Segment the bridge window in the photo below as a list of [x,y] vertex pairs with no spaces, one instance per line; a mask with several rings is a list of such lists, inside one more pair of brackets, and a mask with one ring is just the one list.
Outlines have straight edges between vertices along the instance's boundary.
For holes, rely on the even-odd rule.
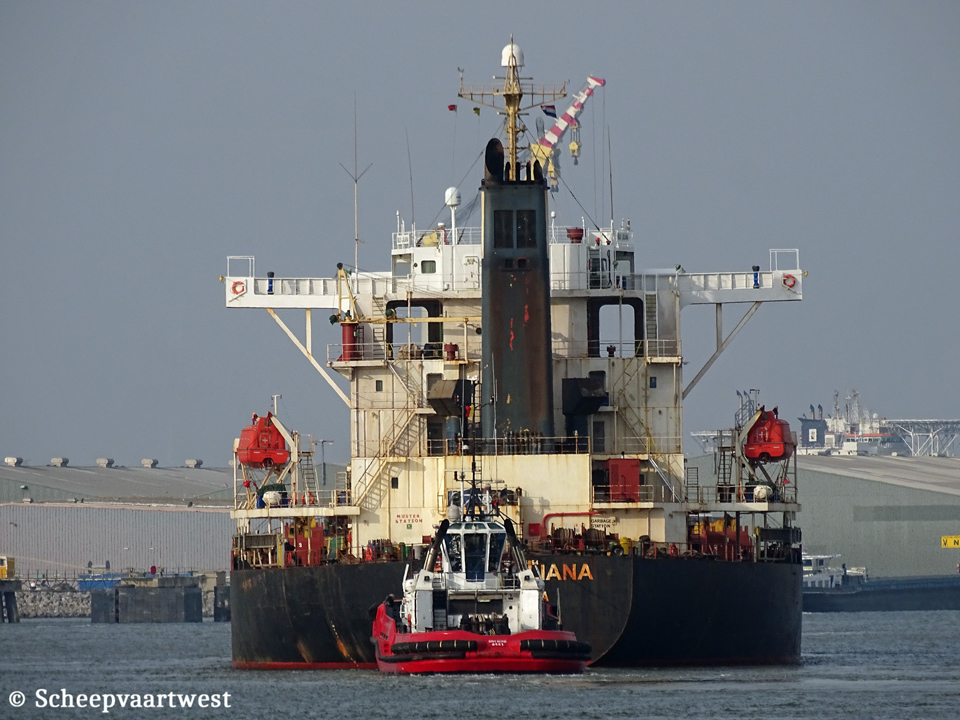
[[506,535],[503,533],[491,533],[490,550],[488,568],[489,572],[497,572],[500,568],[500,564],[503,553]]
[[536,248],[536,211],[532,210],[518,210],[516,213],[516,230],[517,248]]
[[464,557],[464,562],[467,581],[482,581],[484,576],[487,552],[487,533],[465,533],[463,537]]
[[425,260],[421,262],[421,272],[424,274],[436,274],[436,261],[432,260]]
[[594,453],[605,453],[605,424],[603,420],[595,420],[593,423],[593,445],[592,449]]
[[512,222],[513,218],[513,211],[507,210],[494,210],[494,249],[514,249],[514,242]]
[[461,535],[457,533],[448,533],[444,538],[444,544],[451,572],[462,572],[461,542]]

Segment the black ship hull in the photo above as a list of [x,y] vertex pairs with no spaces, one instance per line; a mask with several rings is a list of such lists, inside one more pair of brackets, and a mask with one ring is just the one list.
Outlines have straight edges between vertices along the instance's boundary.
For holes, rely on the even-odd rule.
[[931,576],[925,577],[874,579],[858,584],[844,585],[832,588],[806,588],[803,593],[803,612],[860,612],[960,610],[960,576]]
[[[558,604],[564,626],[593,647],[592,664],[612,666],[636,666],[797,663],[800,659],[802,572],[800,564],[764,562],[725,562],[679,558],[644,559],[636,557],[532,555],[527,558],[539,564],[551,601]],[[379,604],[388,593],[400,593],[405,564],[396,562],[233,571],[231,581],[233,666],[240,668],[319,669],[376,667],[368,609]]]

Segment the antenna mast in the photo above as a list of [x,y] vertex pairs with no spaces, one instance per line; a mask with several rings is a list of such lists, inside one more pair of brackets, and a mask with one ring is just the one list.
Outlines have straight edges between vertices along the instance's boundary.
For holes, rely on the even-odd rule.
[[355,126],[354,141],[354,171],[352,174],[341,162],[340,165],[354,181],[354,203],[355,235],[355,252],[354,277],[354,292],[357,292],[358,274],[359,270],[358,255],[359,242],[358,225],[358,180],[372,167],[372,163],[368,165],[362,173],[357,173],[358,162],[357,153],[357,111],[356,94],[354,101],[354,122]]
[[[477,104],[494,108],[506,116],[506,128],[508,143],[509,169],[508,181],[519,179],[518,164],[518,134],[527,129],[519,123],[519,118],[523,111],[566,96],[566,82],[558,88],[555,84],[552,90],[547,90],[545,86],[538,88],[532,85],[524,86],[522,81],[530,78],[522,78],[519,74],[519,69],[525,65],[522,49],[514,43],[512,35],[510,42],[503,50],[501,64],[506,70],[503,87],[469,87],[463,85],[462,76],[459,97]],[[526,94],[531,101],[528,105],[521,107],[521,102]],[[497,104],[498,97],[503,99],[503,107]]]

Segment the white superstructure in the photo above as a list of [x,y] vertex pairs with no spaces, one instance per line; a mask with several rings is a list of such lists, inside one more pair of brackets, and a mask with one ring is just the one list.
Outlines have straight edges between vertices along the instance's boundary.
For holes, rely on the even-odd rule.
[[[798,507],[792,485],[770,496],[778,501],[744,502],[754,494],[700,485],[685,475],[682,447],[683,400],[763,302],[801,301],[804,277],[797,250],[770,250],[770,267],[735,271],[691,272],[640,268],[629,220],[604,228],[548,226],[548,239],[554,423],[556,439],[529,434],[483,439],[481,482],[504,498],[503,505],[526,541],[549,536],[555,528],[598,529],[637,541],[686,544],[691,513],[758,513],[779,512],[787,525]],[[335,514],[352,517],[351,546],[358,551],[377,539],[420,545],[443,518],[450,493],[458,489],[461,474],[470,470],[470,434],[463,418],[442,409],[455,388],[475,387],[481,376],[481,342],[510,328],[482,327],[481,291],[482,229],[457,226],[457,193],[446,192],[452,223],[424,229],[406,225],[398,216],[388,268],[376,273],[341,267],[335,277],[265,277],[257,273],[254,257],[230,257],[224,283],[227,308],[267,310],[344,403],[351,430],[351,463],[341,488],[329,498]],[[716,306],[716,351],[691,379],[683,378],[680,310],[696,303]],[[313,310],[341,326],[338,342],[315,345]],[[730,332],[724,333],[722,305],[745,304],[747,309]],[[304,309],[306,319],[300,334],[284,324],[276,310]],[[576,392],[596,391],[579,410],[570,398],[569,378],[578,381]],[[617,329],[600,328],[600,309],[617,308]],[[499,93],[519,106],[519,79],[508,76],[507,89]],[[479,400],[466,416],[473,422],[489,405]],[[571,431],[571,412],[584,431]]]

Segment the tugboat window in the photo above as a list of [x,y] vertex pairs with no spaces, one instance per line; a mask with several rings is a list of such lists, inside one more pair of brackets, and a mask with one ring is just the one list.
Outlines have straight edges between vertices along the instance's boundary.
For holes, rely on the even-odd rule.
[[488,572],[495,572],[499,571],[504,548],[506,535],[503,533],[493,533],[490,537],[490,551],[488,567]]
[[510,249],[514,248],[514,243],[512,222],[513,218],[513,211],[507,210],[494,210],[494,248],[499,249]]
[[375,383],[375,388],[377,392],[382,392],[383,390],[383,381],[381,380],[376,380]]
[[536,248],[536,212],[533,210],[518,210],[516,213],[516,228],[517,248]]
[[425,260],[421,262],[421,272],[424,274],[436,274],[436,261],[430,260]]
[[464,535],[464,560],[466,576],[466,581],[482,581],[484,577],[487,552],[487,533],[470,533]]
[[453,572],[462,572],[461,542],[461,534],[447,534],[444,538],[444,543],[451,570]]

